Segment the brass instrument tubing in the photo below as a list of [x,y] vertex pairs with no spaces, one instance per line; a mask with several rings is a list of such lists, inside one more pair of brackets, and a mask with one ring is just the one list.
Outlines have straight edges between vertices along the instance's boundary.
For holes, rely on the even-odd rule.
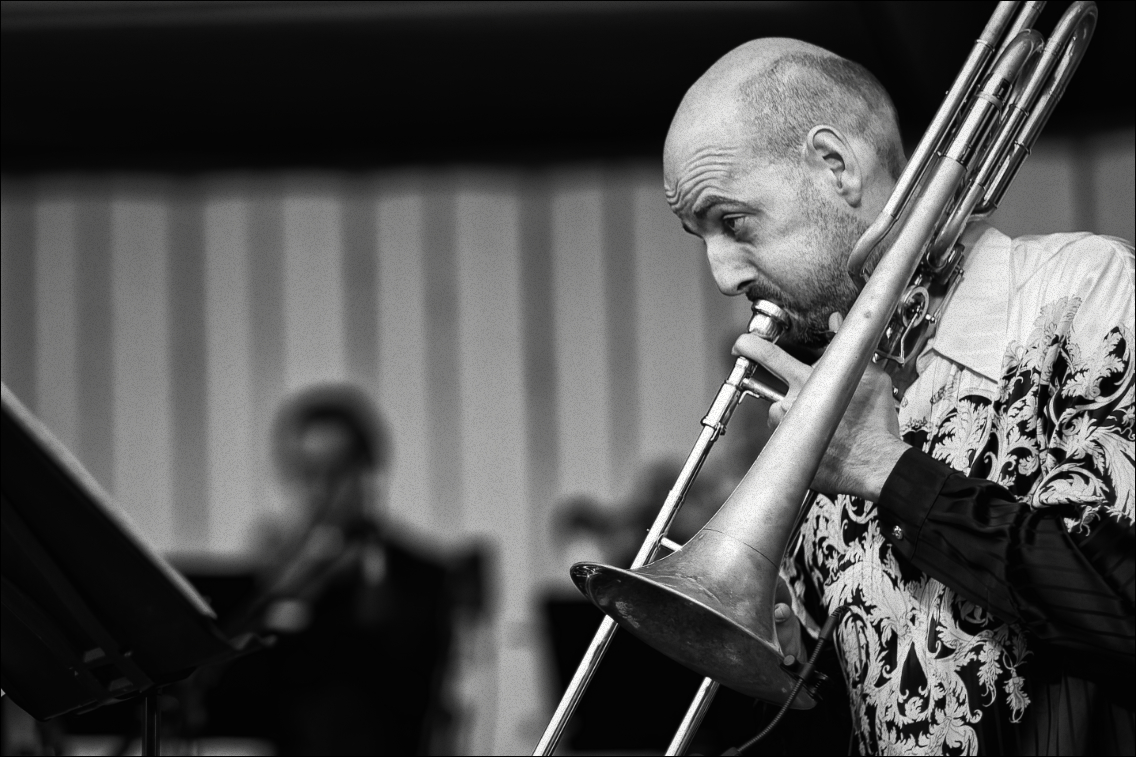
[[1004,35],[1002,43],[997,52],[1001,54],[1016,37],[1020,32],[1031,29],[1047,3],[1042,0],[1028,0]]
[[1040,89],[1029,113],[1019,131],[1007,158],[997,173],[979,207],[984,214],[989,214],[997,207],[1021,165],[1029,154],[1033,145],[1080,63],[1095,30],[1098,12],[1095,4],[1086,0],[1079,0],[1066,11],[1046,43],[1041,59],[1035,69],[1028,84],[1031,89]]
[[[753,364],[745,358],[738,358],[728,379],[722,385],[707,415],[702,421],[703,428],[665,502],[632,564],[631,569],[640,567],[654,560],[657,552],[691,484],[697,475],[712,445],[720,435],[744,391],[740,386],[743,380],[752,369]],[[595,635],[534,751],[534,755],[549,755],[553,753],[572,714],[575,710],[610,643],[618,626],[610,616],[605,616],[600,628]]]
[[1021,124],[1024,112],[1020,106],[1029,107],[1034,96],[1029,85],[1014,94],[1014,83],[1045,42],[1035,29],[1022,32],[1003,47],[973,106],[966,116],[947,155],[966,166],[973,177],[963,196],[955,205],[930,246],[927,263],[935,270],[941,270],[951,258],[951,251],[984,194],[988,183],[1003,160],[1008,146]]
[[681,755],[685,753],[699,726],[710,706],[720,685],[711,678],[704,678],[679,727],[666,750],[665,755]]
[[552,755],[571,716],[574,712],[610,643],[618,626],[615,620],[605,615],[598,631],[594,636],[562,698],[551,720],[534,751],[534,755]]
[[1012,0],[1003,0],[998,6],[972,49],[923,137],[912,154],[883,210],[856,244],[848,262],[849,272],[856,281],[862,278],[864,264],[869,254],[887,234],[904,209],[944,139],[963,102],[971,92],[1015,12],[1019,3]]
[[977,149],[984,144],[993,124],[1000,116],[1005,100],[1011,93],[1013,83],[1030,57],[1043,43],[1041,35],[1033,30],[1022,33],[1008,45],[999,56],[976,98],[964,117],[958,132],[945,152],[946,156],[956,161],[969,169],[973,167],[972,159]]
[[785,395],[752,378],[747,378],[742,381],[741,386],[746,392],[760,398],[768,400],[771,403],[777,403],[784,399]]

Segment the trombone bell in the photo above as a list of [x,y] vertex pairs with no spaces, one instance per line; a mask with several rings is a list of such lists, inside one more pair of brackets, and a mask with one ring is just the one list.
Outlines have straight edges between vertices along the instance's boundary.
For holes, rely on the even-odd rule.
[[[762,555],[731,536],[704,528],[679,551],[633,571],[584,561],[573,566],[570,573],[578,589],[622,627],[658,651],[693,670],[743,694],[780,705],[788,698],[797,680],[788,670],[777,640],[773,615],[778,568]],[[810,709],[816,704],[806,687],[802,687],[791,706],[795,709]]]

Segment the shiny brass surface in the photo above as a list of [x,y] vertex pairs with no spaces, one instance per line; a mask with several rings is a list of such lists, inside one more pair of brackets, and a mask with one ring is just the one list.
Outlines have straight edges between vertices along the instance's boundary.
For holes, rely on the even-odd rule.
[[[777,570],[767,559],[731,536],[705,529],[694,536],[682,550],[634,571],[591,563],[576,563],[570,572],[575,583],[598,607],[655,649],[691,669],[741,693],[767,701],[784,702],[796,680],[781,667],[784,656],[777,643],[773,625],[772,610]],[[809,709],[816,703],[803,688],[792,706],[798,709]]]

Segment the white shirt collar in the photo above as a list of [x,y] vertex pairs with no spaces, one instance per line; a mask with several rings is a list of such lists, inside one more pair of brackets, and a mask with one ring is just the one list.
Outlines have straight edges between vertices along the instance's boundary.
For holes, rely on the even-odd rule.
[[1012,239],[984,222],[970,224],[960,239],[967,253],[963,265],[963,278],[948,302],[928,349],[995,382],[999,381],[1005,348],[1009,295],[1009,264]]

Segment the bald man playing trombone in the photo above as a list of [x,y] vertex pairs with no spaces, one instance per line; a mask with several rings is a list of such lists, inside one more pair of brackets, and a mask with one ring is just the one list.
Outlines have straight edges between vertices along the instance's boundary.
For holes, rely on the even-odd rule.
[[[846,612],[833,638],[848,687],[858,749],[863,753],[941,754],[1132,753],[1135,747],[1133,709],[1133,455],[1133,248],[1118,240],[1078,233],[1012,239],[977,222],[963,232],[965,278],[947,299],[926,347],[895,381],[878,365],[870,365],[821,463],[812,487],[823,494],[807,514],[797,550],[786,557],[783,573],[801,601],[775,608],[782,649],[802,657],[802,632],[841,606]],[[839,328],[860,291],[846,270],[850,250],[883,208],[905,163],[894,108],[880,84],[862,67],[809,44],[787,39],[758,39],[729,52],[690,88],[671,123],[664,154],[665,196],[686,231],[700,238],[721,292],[774,302],[789,315],[788,341],[820,349]],[[766,367],[789,386],[785,399],[771,406],[770,423],[780,423],[812,370],[770,342],[748,334],[736,340],[735,352]]]

